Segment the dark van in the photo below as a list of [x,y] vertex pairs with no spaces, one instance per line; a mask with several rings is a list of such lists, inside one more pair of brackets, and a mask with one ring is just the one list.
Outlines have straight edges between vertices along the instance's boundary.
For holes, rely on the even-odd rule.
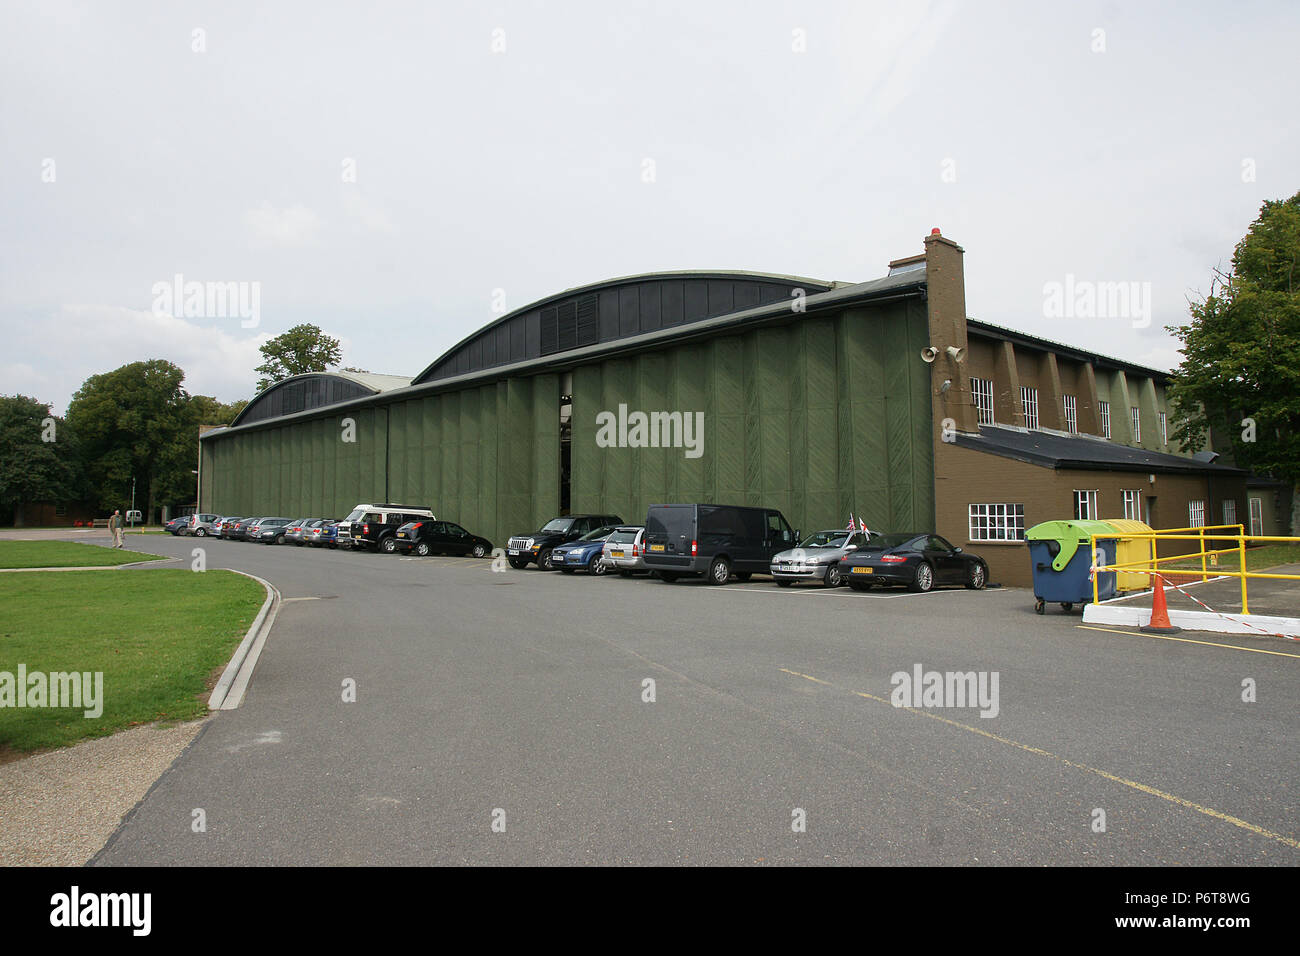
[[768,508],[709,504],[651,505],[647,512],[644,551],[645,565],[669,583],[684,575],[706,574],[712,584],[725,585],[733,573],[742,582],[755,572],[767,573],[774,555],[797,544],[798,538],[780,511]]

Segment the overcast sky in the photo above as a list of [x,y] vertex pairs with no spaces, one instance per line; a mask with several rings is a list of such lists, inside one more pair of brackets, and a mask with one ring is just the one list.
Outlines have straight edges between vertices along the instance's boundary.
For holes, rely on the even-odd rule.
[[[1185,319],[1187,301],[1229,257],[1263,202],[1300,191],[1300,127],[1295,116],[1300,5],[1292,3],[1040,3],[694,2],[310,3],[0,2],[0,16],[0,394],[31,394],[62,412],[84,378],[131,361],[164,357],[185,368],[187,389],[229,401],[253,395],[261,341],[309,321],[343,340],[345,365],[410,376],[495,315],[566,288],[626,274],[679,269],[742,269],[856,282],[883,276],[890,259],[918,253],[932,226],[964,246],[970,316],[1164,369],[1179,361],[1165,326]],[[1050,317],[1044,286],[1073,281],[1150,283],[1152,317]],[[161,316],[155,284],[238,280],[261,295],[255,328],[237,313]]]

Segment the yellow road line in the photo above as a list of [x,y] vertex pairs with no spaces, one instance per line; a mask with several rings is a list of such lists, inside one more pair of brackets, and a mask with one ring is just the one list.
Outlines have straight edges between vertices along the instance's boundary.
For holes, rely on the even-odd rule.
[[[1258,826],[1242,819],[1160,790],[1060,756],[1040,748],[1033,747],[927,711],[910,707],[898,707],[893,709],[904,710],[964,730],[1017,749],[1054,760],[1072,768],[1096,775],[1115,783],[1190,809],[1265,837],[1275,840],[1295,849],[1300,849],[1300,841]],[[780,668],[783,672],[828,686],[835,687],[832,683],[796,671]],[[892,706],[892,702],[885,698],[861,692],[854,691],[854,695]]]
[[1264,654],[1294,658],[1300,659],[1300,654],[1292,654],[1256,648],[1244,647],[1213,642],[1186,639],[1163,635],[1136,633],[1088,625],[1076,625],[1076,627],[1097,631],[1104,631],[1129,637],[1149,638],[1196,644]]

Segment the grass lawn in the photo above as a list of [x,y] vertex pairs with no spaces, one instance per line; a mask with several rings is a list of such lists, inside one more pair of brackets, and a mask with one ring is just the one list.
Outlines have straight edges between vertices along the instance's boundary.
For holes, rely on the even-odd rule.
[[103,672],[103,715],[87,719],[82,708],[0,706],[0,761],[36,750],[68,745],[84,738],[107,735],[130,726],[161,720],[189,720],[207,713],[206,696],[266,598],[261,584],[233,572],[151,569],[114,574],[92,571],[0,575],[0,671],[16,676],[21,663],[29,674],[74,671]]
[[[1300,563],[1300,545],[1274,544],[1253,548],[1247,548],[1246,555],[1247,571],[1259,571],[1285,564]],[[1207,570],[1217,569],[1231,571],[1239,571],[1239,553],[1234,551],[1231,553],[1218,555],[1218,565],[1211,565],[1208,556],[1206,560]],[[1183,562],[1172,562],[1162,567],[1200,569],[1200,558]],[[1217,549],[1216,545],[1212,543],[1207,546],[1212,550]]]
[[161,556],[141,553],[129,550],[119,550],[78,542],[0,540],[0,569],[55,567],[86,567],[113,566],[142,561],[159,560]]

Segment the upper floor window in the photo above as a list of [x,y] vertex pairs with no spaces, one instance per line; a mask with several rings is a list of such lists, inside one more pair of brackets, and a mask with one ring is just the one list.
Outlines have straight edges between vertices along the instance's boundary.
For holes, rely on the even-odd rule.
[[1077,433],[1077,405],[1076,396],[1070,395],[1064,395],[1063,400],[1066,426],[1066,430],[1072,434]]
[[1099,401],[1098,405],[1102,436],[1108,439],[1111,438],[1110,405],[1109,401]]
[[1158,413],[1158,422],[1161,438],[1162,445],[1168,445],[1167,424],[1167,415],[1164,411]]
[[1137,443],[1141,443],[1140,410],[1135,406],[1131,408],[1133,442]]
[[1035,429],[1039,428],[1038,401],[1038,393],[1037,388],[1021,386],[1021,392],[1022,406],[1026,428]]
[[973,397],[978,413],[978,424],[983,425],[990,425],[995,423],[994,410],[993,383],[992,379],[984,379],[972,377],[971,381]]

